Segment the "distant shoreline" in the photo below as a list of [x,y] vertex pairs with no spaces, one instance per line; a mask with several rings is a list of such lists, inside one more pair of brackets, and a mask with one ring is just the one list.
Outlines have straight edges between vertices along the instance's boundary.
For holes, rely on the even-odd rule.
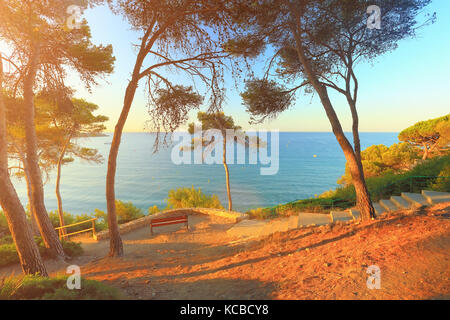
[[110,135],[107,133],[99,133],[97,134],[82,134],[78,136],[78,138],[82,138],[97,137],[107,137]]

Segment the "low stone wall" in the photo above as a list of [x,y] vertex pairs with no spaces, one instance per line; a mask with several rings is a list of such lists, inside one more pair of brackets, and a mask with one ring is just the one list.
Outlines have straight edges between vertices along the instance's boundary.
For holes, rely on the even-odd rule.
[[[182,209],[165,210],[155,214],[131,221],[127,223],[119,225],[119,230],[120,234],[125,234],[137,229],[139,229],[150,225],[150,220],[157,218],[163,218],[177,215],[182,214],[193,214],[197,213],[216,216],[224,218],[229,219],[236,223],[244,219],[248,219],[248,215],[243,213],[232,211],[228,211],[219,209],[205,208],[184,208]],[[108,230],[104,230],[97,234],[97,240],[103,240],[109,238],[109,234]]]

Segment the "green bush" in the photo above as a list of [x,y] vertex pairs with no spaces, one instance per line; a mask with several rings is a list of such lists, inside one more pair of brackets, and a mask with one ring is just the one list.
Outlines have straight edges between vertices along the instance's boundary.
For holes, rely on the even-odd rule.
[[81,243],[64,240],[62,240],[61,243],[66,254],[67,255],[71,257],[74,257],[82,255],[84,251],[81,245]]
[[[101,231],[107,229],[106,218],[106,214],[97,216],[98,209],[95,209],[97,213],[91,214],[86,214],[74,215],[67,212],[63,213],[65,225],[68,225],[89,220],[94,218],[98,218],[95,223],[96,231]],[[91,228],[91,224],[89,223],[82,224],[66,228],[67,233],[75,232]],[[49,212],[49,217],[52,224],[55,228],[60,226],[59,218],[59,214],[55,211]]]
[[145,216],[144,215],[143,210],[134,206],[132,202],[123,202],[119,200],[116,200],[116,212],[118,219],[119,224],[127,223],[127,222],[138,219]]
[[[0,239],[0,267],[6,266],[11,264],[15,264],[20,262],[15,245],[13,241],[11,236],[7,236]],[[62,240],[61,243],[63,247],[64,251],[68,256],[73,257],[79,256],[83,254],[83,249],[80,243],[71,242],[71,241]],[[42,256],[46,258],[51,258],[51,254],[45,246],[41,237],[35,237],[35,241]]]
[[0,267],[2,267],[7,265],[14,264],[19,262],[19,258],[16,249],[15,244],[11,243],[9,244],[4,244],[0,245]]
[[153,207],[149,207],[148,210],[148,214],[151,215],[155,214],[161,211],[155,204]]
[[119,290],[95,280],[81,279],[81,289],[68,290],[67,285],[67,275],[50,278],[35,276],[27,276],[20,278],[16,278],[10,277],[0,280],[0,299],[5,300],[22,300],[26,299],[49,300],[100,300],[105,299],[109,300],[122,298]]
[[9,230],[5,214],[0,209],[0,238],[3,235],[9,234]]
[[427,160],[415,166],[412,170],[408,172],[409,175],[414,176],[438,176],[444,169],[450,165],[450,157],[448,154],[447,156],[437,157]]
[[5,236],[0,237],[0,245],[7,244],[9,244],[13,242],[12,236],[9,234],[7,235],[3,235]]
[[439,177],[432,186],[432,189],[436,191],[449,192],[450,192],[450,164],[449,164],[440,172]]
[[257,209],[252,209],[246,212],[250,217],[250,218],[259,219],[269,219],[274,218],[277,216],[276,211],[272,208],[255,208]]
[[[369,147],[361,152],[361,158],[365,176],[366,178],[379,176],[392,173],[393,174],[397,174],[409,170],[413,166],[415,161],[419,158],[419,149],[407,143],[397,143],[399,144],[394,144],[389,147],[382,145],[373,145]],[[345,173],[338,181],[338,184],[350,185],[352,181],[350,170],[348,164],[346,164]]]
[[[140,218],[145,216],[142,209],[138,208],[131,202],[124,202],[120,200],[116,200],[116,211],[118,222],[119,224],[123,224]],[[100,218],[104,223],[107,229],[107,215],[105,212],[95,208],[95,217]]]
[[192,208],[196,207],[207,208],[212,208],[223,209],[223,208],[217,195],[207,195],[202,192],[200,188],[196,190],[193,185],[191,188],[179,188],[175,190],[170,190],[168,196],[167,202],[168,204],[167,209],[188,208]]

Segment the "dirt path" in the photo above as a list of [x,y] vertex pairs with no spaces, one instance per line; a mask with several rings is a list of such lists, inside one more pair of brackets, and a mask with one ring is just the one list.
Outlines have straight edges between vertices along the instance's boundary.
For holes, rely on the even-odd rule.
[[[225,231],[232,226],[225,221],[203,216],[190,216],[193,231],[187,232],[181,227],[167,227],[154,237],[150,237],[148,229],[142,229],[124,236],[125,256],[119,259],[101,258],[108,252],[108,242],[84,243],[85,255],[70,262],[81,266],[83,276],[103,281],[120,288],[130,299],[435,299],[450,298],[450,202],[416,212],[407,216],[402,212],[366,224],[334,225],[301,229],[244,242],[238,242],[227,236]],[[381,290],[371,290],[366,287],[367,271],[369,265],[378,265],[381,271]],[[64,266],[55,264],[50,267],[53,272],[64,272]]]

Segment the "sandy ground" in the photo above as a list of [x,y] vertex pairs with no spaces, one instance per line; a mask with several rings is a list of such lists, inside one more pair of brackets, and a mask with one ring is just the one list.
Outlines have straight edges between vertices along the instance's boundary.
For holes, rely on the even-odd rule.
[[[109,242],[84,242],[85,255],[71,260],[68,264],[77,264],[81,266],[82,276],[106,282],[122,290],[126,298],[133,299],[450,299],[450,203],[420,210],[399,212],[368,223],[347,225],[339,224],[299,229],[247,241],[237,241],[227,236],[225,231],[233,225],[227,221],[200,215],[190,216],[190,232],[181,226],[162,227],[151,237],[148,227],[123,236],[125,256],[121,258],[102,258],[107,254]],[[376,265],[381,269],[381,289],[367,289],[367,266]],[[52,273],[64,272],[65,264],[48,261],[47,266]],[[4,268],[0,273],[11,273],[15,268]],[[16,266],[16,273],[20,275],[20,269]]]

